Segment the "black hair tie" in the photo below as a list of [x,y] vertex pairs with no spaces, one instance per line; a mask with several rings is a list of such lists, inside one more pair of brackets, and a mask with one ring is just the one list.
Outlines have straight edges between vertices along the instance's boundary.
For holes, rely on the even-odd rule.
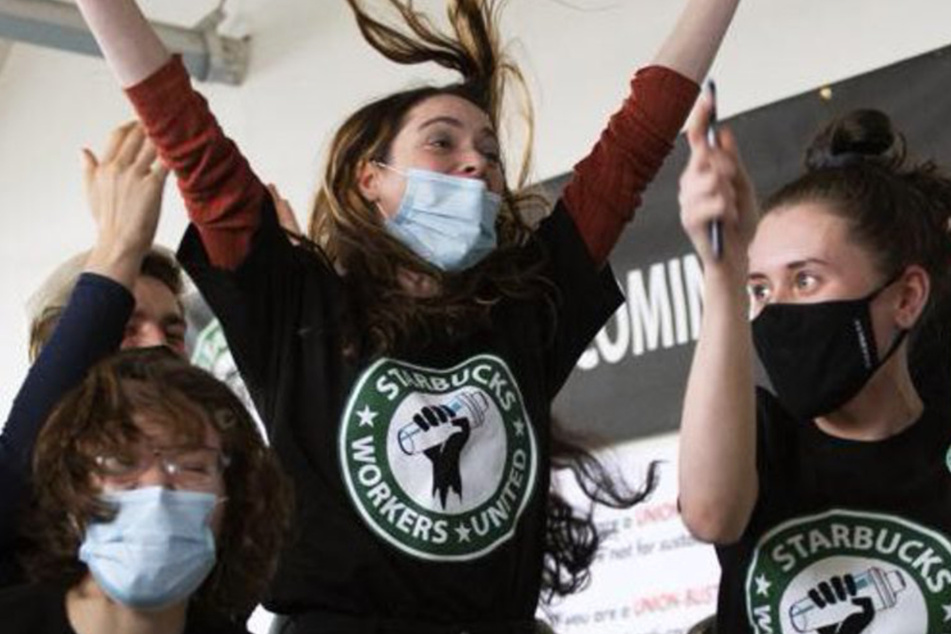
[[819,168],[841,168],[850,166],[865,162],[868,155],[856,152],[845,152],[836,154],[825,152],[818,162]]

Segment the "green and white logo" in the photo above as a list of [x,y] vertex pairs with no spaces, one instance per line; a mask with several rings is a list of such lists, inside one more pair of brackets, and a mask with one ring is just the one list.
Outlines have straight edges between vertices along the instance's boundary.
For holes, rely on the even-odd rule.
[[220,323],[217,319],[211,319],[199,332],[195,340],[191,357],[192,364],[209,371],[216,377],[230,385],[234,382],[240,382],[240,377]]
[[191,364],[206,370],[218,379],[228,385],[232,391],[241,401],[252,416],[263,439],[268,440],[268,435],[254,404],[249,392],[237,368],[235,361],[229,348],[221,324],[217,318],[212,318],[200,331],[195,341],[191,356]]
[[951,632],[951,545],[942,534],[895,516],[834,510],[818,515],[794,519],[777,526],[762,538],[756,548],[747,576],[745,589],[749,620],[755,633],[880,634],[934,634]]
[[344,411],[339,440],[339,454],[348,491],[362,518],[375,533],[407,554],[431,561],[470,560],[487,554],[514,534],[519,518],[533,492],[537,475],[537,449],[534,431],[517,384],[505,361],[493,355],[479,355],[449,369],[426,368],[384,357],[367,369],[353,388]]

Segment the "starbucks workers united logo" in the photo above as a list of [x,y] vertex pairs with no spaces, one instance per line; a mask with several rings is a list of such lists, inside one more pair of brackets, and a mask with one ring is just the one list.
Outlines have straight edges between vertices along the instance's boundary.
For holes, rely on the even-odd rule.
[[935,634],[951,632],[951,545],[943,535],[901,518],[887,515],[835,510],[818,515],[790,520],[773,529],[760,540],[748,571],[745,591],[750,622],[755,633],[816,634]]
[[537,450],[534,432],[514,377],[502,359],[492,355],[478,355],[450,369],[432,369],[384,357],[367,369],[353,388],[344,412],[339,441],[339,452],[348,492],[362,518],[376,534],[408,554],[428,560],[469,560],[484,555],[512,536],[519,518],[533,492],[537,473]]

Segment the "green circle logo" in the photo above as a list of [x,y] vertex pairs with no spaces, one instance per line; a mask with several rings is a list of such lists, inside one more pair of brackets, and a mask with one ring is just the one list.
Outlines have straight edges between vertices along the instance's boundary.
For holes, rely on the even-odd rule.
[[778,526],[762,537],[754,552],[746,582],[747,609],[752,629],[757,633],[808,633],[844,632],[870,634],[894,633],[921,634],[946,631],[951,619],[951,544],[939,533],[899,517],[834,509],[819,515],[793,519]]
[[268,442],[268,433],[262,422],[245,383],[242,378],[227,343],[225,335],[218,318],[213,318],[202,328],[196,338],[191,356],[191,363],[196,366],[205,370],[227,385],[242,403],[252,416],[263,439]]
[[377,535],[407,554],[427,560],[470,560],[487,554],[514,534],[519,518],[533,492],[537,475],[537,449],[534,431],[514,377],[502,359],[492,355],[479,355],[449,369],[426,368],[387,358],[380,359],[365,371],[351,392],[343,416],[339,441],[339,453],[347,490],[360,516]]

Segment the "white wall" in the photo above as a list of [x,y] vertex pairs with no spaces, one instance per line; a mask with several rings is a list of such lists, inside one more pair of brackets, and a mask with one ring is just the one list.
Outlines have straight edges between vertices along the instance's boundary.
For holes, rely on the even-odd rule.
[[[0,411],[6,410],[26,369],[24,302],[43,277],[64,257],[90,245],[94,228],[81,199],[78,152],[81,145],[100,148],[110,128],[131,114],[102,61],[15,44],[0,71],[0,289],[0,322],[5,362],[0,369]],[[255,37],[251,73],[243,87],[206,86],[202,87],[225,126],[266,180],[276,181],[303,219],[309,204],[322,147],[336,124],[359,103],[426,75],[423,69],[400,69],[380,59],[361,41],[342,0],[234,0],[228,4]],[[721,112],[726,116],[951,43],[951,2],[940,0],[745,0],[715,70],[721,88]],[[510,0],[506,23],[535,93],[537,113],[536,177],[543,178],[567,170],[587,150],[608,115],[626,93],[628,77],[638,65],[646,63],[683,5],[683,0]],[[170,188],[159,241],[174,246],[186,223],[180,201]],[[210,0],[163,0],[149,8],[167,17],[192,19]],[[422,5],[438,7],[444,3],[428,0]]]

